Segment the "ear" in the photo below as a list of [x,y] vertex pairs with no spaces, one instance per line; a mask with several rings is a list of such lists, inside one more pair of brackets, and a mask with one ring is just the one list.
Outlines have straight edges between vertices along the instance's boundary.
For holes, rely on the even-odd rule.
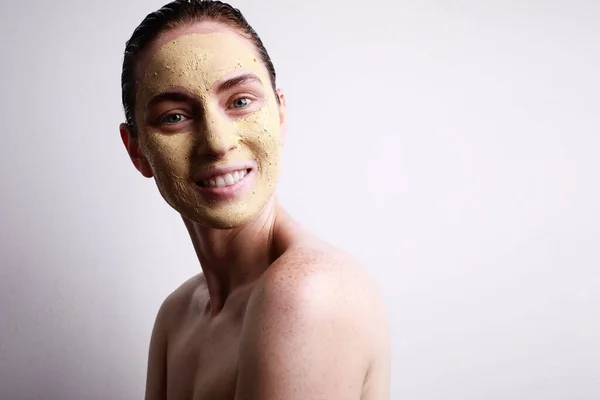
[[287,129],[287,107],[285,95],[281,89],[277,89],[277,95],[279,98],[279,107],[280,129],[280,140],[281,146],[284,146],[286,137]]
[[119,128],[121,137],[127,151],[129,155],[131,160],[136,168],[144,177],[151,178],[153,174],[152,170],[148,162],[140,150],[139,142],[136,136],[132,134],[131,128],[128,124],[122,123]]

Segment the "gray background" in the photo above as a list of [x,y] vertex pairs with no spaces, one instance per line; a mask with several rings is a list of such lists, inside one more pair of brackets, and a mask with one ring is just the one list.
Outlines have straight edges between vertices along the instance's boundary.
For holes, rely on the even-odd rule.
[[[366,264],[381,287],[389,309],[393,343],[392,399],[563,399],[600,399],[600,188],[600,1],[301,1],[235,1],[261,35],[274,60],[289,103],[290,121],[280,198],[293,215],[316,233],[355,254]],[[144,180],[130,164],[117,132],[122,116],[119,79],[124,43],[144,16],[164,3],[156,0],[108,1],[3,1],[0,7],[1,75],[0,219],[0,399],[135,399],[143,396],[148,341],[155,314],[165,295],[200,269],[182,223],[161,198],[151,180]]]

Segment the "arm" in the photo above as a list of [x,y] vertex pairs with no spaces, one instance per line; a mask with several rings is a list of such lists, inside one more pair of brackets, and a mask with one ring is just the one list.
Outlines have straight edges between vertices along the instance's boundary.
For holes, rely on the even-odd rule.
[[166,380],[167,376],[166,372],[167,338],[166,329],[167,301],[165,301],[158,312],[154,325],[151,337],[149,350],[147,372],[145,396],[145,400],[166,400]]
[[250,300],[242,332],[238,378],[235,400],[315,400],[319,399],[360,400],[363,383],[369,366],[370,359],[366,344],[367,339],[361,314],[360,307],[355,307],[357,292],[351,293],[352,289],[329,274],[320,272],[308,272],[305,268],[297,271],[281,268],[278,272],[266,277],[256,288]]

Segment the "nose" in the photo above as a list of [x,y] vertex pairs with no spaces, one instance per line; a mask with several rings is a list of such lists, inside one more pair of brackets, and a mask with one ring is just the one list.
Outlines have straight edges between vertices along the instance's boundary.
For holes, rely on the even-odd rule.
[[228,153],[237,148],[238,144],[238,138],[237,131],[234,123],[225,116],[220,114],[217,110],[217,112],[207,112],[203,121],[204,129],[199,129],[199,135],[198,154],[202,157],[217,159],[224,158]]

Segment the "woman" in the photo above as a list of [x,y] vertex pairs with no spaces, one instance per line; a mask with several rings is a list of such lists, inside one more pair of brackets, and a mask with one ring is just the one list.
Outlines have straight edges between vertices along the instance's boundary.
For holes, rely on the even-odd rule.
[[175,1],[146,17],[127,43],[122,76],[123,102],[127,121],[120,126],[121,136],[132,161],[143,176],[154,179],[163,198],[181,215],[191,238],[203,272],[187,281],[167,298],[158,313],[150,343],[146,399],[234,399],[238,400],[389,399],[389,346],[387,322],[379,296],[364,269],[345,253],[328,245],[300,227],[277,202],[274,192],[279,175],[280,154],[286,119],[285,94],[276,87],[276,71],[262,42],[238,10],[218,1]]

